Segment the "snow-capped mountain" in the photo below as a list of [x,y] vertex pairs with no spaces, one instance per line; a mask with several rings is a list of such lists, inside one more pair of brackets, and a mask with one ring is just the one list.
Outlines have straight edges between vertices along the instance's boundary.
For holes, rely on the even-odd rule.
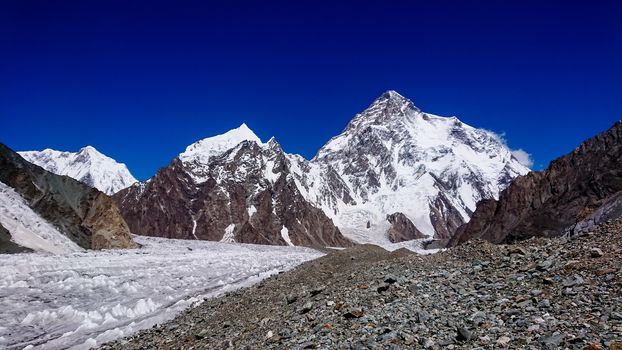
[[114,196],[133,233],[174,238],[213,240],[232,242],[284,245],[347,246],[352,243],[344,238],[328,217],[319,209],[310,204],[301,194],[292,176],[288,157],[274,139],[264,143],[244,124],[222,135],[201,140],[191,145],[165,168],[146,182],[136,184],[118,193]]
[[[417,228],[400,239],[426,237],[449,238],[460,225],[468,221],[478,201],[484,198],[496,198],[515,176],[526,174],[529,170],[518,161],[504,143],[496,134],[469,126],[454,117],[441,117],[423,112],[410,101],[394,91],[387,91],[364,111],[354,117],[341,134],[333,138],[321,148],[310,164],[314,170],[301,175],[298,182],[308,200],[325,211],[345,235],[357,241],[380,242],[395,238],[387,235],[388,230],[395,229],[390,221],[392,215],[401,213]],[[411,226],[402,218],[403,227]]]
[[71,177],[99,190],[109,195],[112,195],[120,190],[128,187],[137,181],[129,171],[125,164],[116,162],[115,160],[101,153],[91,146],[87,146],[76,152],[66,152],[49,149],[41,151],[31,151],[17,152],[23,157],[30,162],[40,166],[49,171],[59,175],[65,175]]
[[355,241],[383,244],[427,237],[450,238],[459,226],[468,221],[479,199],[496,198],[514,177],[528,172],[496,134],[466,125],[454,117],[446,118],[422,112],[407,99],[392,90],[375,100],[370,107],[355,117],[341,134],[331,139],[311,161],[298,155],[285,153],[274,138],[264,144],[245,124],[222,135],[207,138],[192,144],[168,166],[147,182],[137,184],[115,195],[124,216],[134,233],[174,237],[275,244],[343,244],[342,234]]
[[68,176],[60,176],[33,164],[0,142],[0,252],[15,252],[25,248],[32,250],[56,253],[65,253],[83,249],[106,249],[135,247],[128,227],[112,199],[105,194]]

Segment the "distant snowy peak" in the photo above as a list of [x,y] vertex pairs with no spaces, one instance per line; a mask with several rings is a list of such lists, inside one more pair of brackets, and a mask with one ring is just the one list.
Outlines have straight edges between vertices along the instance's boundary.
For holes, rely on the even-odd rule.
[[179,155],[180,160],[185,163],[193,163],[208,164],[211,158],[222,154],[236,146],[243,141],[253,141],[261,145],[262,143],[258,136],[244,123],[242,125],[223,134],[203,139],[188,146],[185,151]]
[[78,152],[66,152],[49,149],[41,151],[31,151],[17,152],[28,161],[37,165],[55,174],[68,176],[80,181],[105,193],[111,195],[121,190],[130,186],[137,181],[129,171],[125,164],[116,162],[115,160],[101,153],[91,146],[82,147]]

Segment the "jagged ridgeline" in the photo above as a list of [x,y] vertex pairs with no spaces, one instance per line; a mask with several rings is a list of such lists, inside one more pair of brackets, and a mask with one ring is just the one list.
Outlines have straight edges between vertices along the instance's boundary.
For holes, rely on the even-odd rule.
[[20,155],[30,162],[40,166],[53,173],[60,175],[66,175],[97,189],[109,195],[112,195],[120,190],[128,187],[137,181],[131,174],[125,164],[118,163],[113,159],[104,155],[91,146],[82,147],[78,152],[66,152],[49,149],[41,151],[31,151],[19,152]]
[[175,238],[215,240],[247,243],[340,246],[368,242],[382,244],[426,237],[450,238],[459,226],[467,222],[481,199],[494,198],[517,176],[525,174],[530,171],[517,160],[499,137],[493,133],[466,125],[454,117],[442,117],[422,112],[409,100],[393,91],[387,91],[364,111],[356,115],[341,134],[331,139],[312,160],[284,152],[275,138],[263,143],[245,124],[222,135],[201,140],[191,145],[168,165],[147,181],[136,184],[113,195],[133,233]]

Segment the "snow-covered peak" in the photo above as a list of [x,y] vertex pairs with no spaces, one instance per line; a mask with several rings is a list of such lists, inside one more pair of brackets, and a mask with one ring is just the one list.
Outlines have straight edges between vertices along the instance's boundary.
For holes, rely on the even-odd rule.
[[329,153],[343,149],[347,144],[351,142],[354,135],[361,134],[368,132],[370,127],[379,127],[388,130],[392,130],[403,127],[399,126],[410,122],[415,118],[423,114],[420,109],[415,106],[412,101],[406,98],[395,91],[389,90],[384,93],[379,97],[366,109],[362,112],[356,115],[348,124],[341,134],[334,137],[319,150],[315,158],[317,159],[325,157]]
[[223,134],[203,139],[196,142],[188,146],[185,151],[178,156],[184,163],[207,164],[211,158],[220,155],[234,147],[243,141],[253,141],[262,146],[263,144],[257,135],[244,123],[237,128],[231,130]]
[[414,106],[413,102],[407,98],[397,92],[393,90],[389,90],[384,92],[381,96],[374,101],[371,106],[378,105],[391,106],[401,106],[406,105],[411,108],[418,110],[418,108]]
[[309,196],[310,201],[322,207],[345,233],[357,232],[364,236],[378,227],[384,230],[386,216],[398,212],[406,215],[423,234],[430,236],[446,237],[461,223],[468,221],[478,201],[484,198],[496,198],[498,194],[514,177],[528,173],[528,169],[518,162],[501,138],[487,130],[474,128],[453,117],[442,117],[426,113],[417,108],[411,101],[394,91],[387,91],[362,112],[355,116],[341,134],[334,137],[318,151],[312,162],[320,166],[323,172],[332,169],[343,179],[349,196],[356,205],[343,205],[333,197],[319,196]]
[[79,153],[87,153],[97,155],[104,155],[101,153],[96,149],[92,146],[88,145],[79,150]]
[[420,112],[420,109],[416,107],[412,101],[393,90],[388,90],[375,100],[368,108],[353,119],[355,121],[362,118],[373,119],[377,122],[381,121],[385,121],[385,119],[377,119],[377,117],[400,117],[412,112]]
[[50,149],[46,149],[42,151],[31,151],[17,152],[28,161],[42,167],[51,172],[60,175],[65,175],[73,178],[110,195],[115,193],[122,189],[128,187],[137,181],[129,171],[125,164],[116,162],[115,160],[103,154],[91,146],[86,146],[75,152],[67,152]]

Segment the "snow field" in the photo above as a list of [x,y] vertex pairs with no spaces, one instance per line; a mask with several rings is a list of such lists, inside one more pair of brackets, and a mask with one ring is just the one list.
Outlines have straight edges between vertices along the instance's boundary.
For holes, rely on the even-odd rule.
[[273,274],[290,269],[303,262],[319,257],[321,253],[308,248],[228,244],[214,242],[173,240],[136,236],[135,240],[144,247],[138,249],[78,252],[64,255],[53,255],[42,253],[0,255],[0,333],[0,349],[34,348],[39,349],[88,349],[172,318],[178,313],[208,297],[213,297],[235,289],[253,284]]

